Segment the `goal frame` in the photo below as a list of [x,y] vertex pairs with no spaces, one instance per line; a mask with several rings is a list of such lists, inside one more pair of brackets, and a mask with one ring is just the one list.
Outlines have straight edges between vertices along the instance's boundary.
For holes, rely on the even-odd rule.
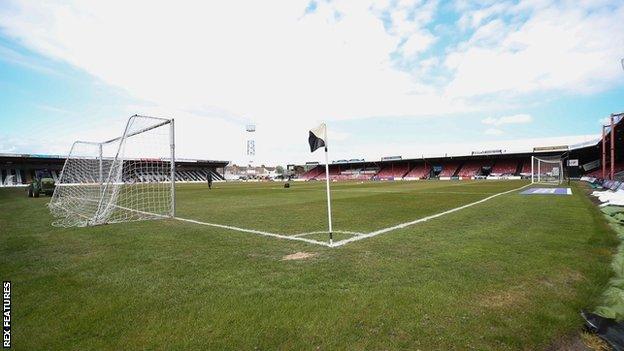
[[[115,220],[114,222],[164,218],[174,218],[176,213],[176,198],[175,183],[176,179],[175,136],[175,120],[172,119],[134,114],[128,118],[122,136],[100,142],[78,140],[73,142],[58,179],[57,185],[48,207],[58,219],[54,224],[68,218],[69,213],[83,217],[84,221],[69,221],[73,224],[59,224],[59,226],[91,226],[110,223],[111,212],[110,207],[145,215],[147,218],[136,218],[124,220]],[[157,160],[164,168],[169,163],[168,171],[163,175],[165,179],[158,179],[154,182],[151,178],[146,182],[142,179],[138,181],[124,181],[124,168],[132,162],[141,164],[142,160],[133,160],[124,154],[129,138],[161,128],[168,128],[168,137],[169,158],[163,157]],[[125,207],[118,204],[120,194],[119,186],[143,186],[149,183],[169,183],[169,203],[165,213],[158,213]],[[92,203],[97,202],[95,213],[90,217],[77,212],[73,212],[68,206],[63,207],[62,199],[68,196],[62,193],[60,189],[65,186],[99,187],[99,194],[98,199],[78,199]],[[72,176],[68,175],[68,164],[79,159],[84,159],[99,165],[99,170],[89,174],[98,180],[92,183],[71,183]],[[93,157],[75,155],[74,150],[82,144],[96,149],[97,155]],[[132,123],[137,120],[154,122],[138,130],[131,131]],[[103,148],[108,145],[113,147],[114,156],[106,158],[103,154]],[[104,169],[103,163],[105,159],[108,164],[108,174]],[[58,214],[63,212],[66,216]]]
[[[563,161],[560,157],[558,160],[551,160],[540,158],[535,156],[531,156],[531,184],[562,184],[563,182],[564,174]],[[559,176],[557,181],[547,181],[542,179],[541,163],[553,164],[557,164],[559,167]],[[537,161],[537,169],[535,169],[535,161]]]

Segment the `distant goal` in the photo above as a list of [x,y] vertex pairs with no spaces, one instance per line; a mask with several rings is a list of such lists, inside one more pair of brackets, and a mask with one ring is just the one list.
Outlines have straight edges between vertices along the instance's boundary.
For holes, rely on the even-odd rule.
[[101,142],[77,141],[73,143],[55,188],[53,196],[48,206],[52,214],[56,219],[52,225],[64,227],[88,226],[112,223],[173,217],[175,213],[175,155],[174,120],[146,116],[134,115],[128,119],[123,134],[119,137]]
[[560,157],[540,158],[532,156],[531,177],[531,183],[560,184],[563,182],[563,162]]

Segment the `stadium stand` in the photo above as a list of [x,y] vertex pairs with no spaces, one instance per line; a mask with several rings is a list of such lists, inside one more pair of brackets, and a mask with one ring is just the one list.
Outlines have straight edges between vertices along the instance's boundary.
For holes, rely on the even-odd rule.
[[531,158],[527,158],[522,160],[522,162],[523,162],[520,174],[523,176],[530,176],[531,174]]
[[[602,155],[602,139],[587,140],[575,145],[535,147],[523,152],[509,153],[505,150],[476,151],[465,155],[426,157],[408,159],[401,156],[385,157],[377,161],[366,161],[362,159],[345,159],[336,161],[329,165],[330,180],[375,180],[428,179],[432,178],[453,179],[492,177],[531,177],[531,155],[543,158],[556,157],[578,160],[578,167],[564,167],[569,176],[579,178],[583,176],[601,181],[610,174],[603,174],[601,165]],[[0,186],[22,185],[30,182],[38,170],[48,171],[54,179],[58,179],[65,160],[64,156],[54,155],[36,155],[4,154],[0,153]],[[213,180],[224,180],[225,168],[228,162],[222,161],[192,160],[177,159],[176,164],[176,180],[182,182],[205,182],[208,174],[212,174]],[[303,165],[289,165],[289,169],[298,170],[289,174],[301,180],[325,180],[325,166],[316,162],[310,162]],[[620,117],[616,123],[614,141],[616,145],[614,153],[614,167],[615,179],[624,180],[624,149],[622,143],[624,132]],[[164,175],[143,171],[131,176],[141,182],[146,182],[164,179]],[[610,133],[605,136],[606,155],[610,153]],[[610,157],[606,157],[606,170],[610,173]],[[129,160],[129,165],[137,160]]]
[[[569,167],[565,162],[564,171],[566,177],[577,178],[584,176],[594,179],[610,175],[603,175],[601,163],[602,157],[603,139],[585,139],[577,144],[563,145],[548,145],[526,146],[525,150],[520,152],[510,152],[502,148],[498,149],[479,150],[464,154],[450,156],[446,156],[407,158],[402,156],[382,157],[379,161],[349,160],[342,159],[330,165],[330,176],[332,180],[353,179],[368,179],[368,169],[378,168],[378,172],[369,178],[391,180],[404,179],[422,179],[439,178],[443,179],[516,177],[529,178],[531,174],[531,156],[548,159],[554,157],[564,161],[573,160],[578,161],[578,166]],[[610,164],[611,142],[615,142],[614,155],[614,178],[624,180],[624,134],[624,113],[614,114],[615,128],[608,128],[604,138],[606,171],[610,173]],[[324,166],[315,163],[315,167],[298,178],[302,179],[324,179]]]
[[[362,165],[361,161],[358,161],[358,163],[353,165],[352,164],[348,164],[330,165],[329,170],[329,174],[330,180],[369,180],[372,176],[378,172],[378,168],[372,167],[366,167]],[[321,180],[325,180],[325,175],[323,166],[321,173],[315,179]]]
[[392,179],[402,179],[409,170],[409,167],[407,163],[392,163],[389,165],[387,165],[381,168],[375,176],[379,179],[383,180]]
[[[30,183],[38,172],[44,172],[51,175],[53,179],[58,180],[65,161],[65,157],[58,155],[20,154],[14,154],[2,153],[0,156],[0,186],[21,186]],[[223,169],[228,163],[227,161],[193,160],[189,159],[176,160],[176,181],[181,182],[206,182],[208,173],[212,174],[213,180],[225,180],[219,169]],[[135,173],[132,177],[134,181],[145,182],[162,181],[166,180],[166,176],[162,174],[157,174],[147,171],[139,173]],[[95,179],[83,178],[85,179],[73,179],[72,182],[95,182]],[[130,167],[134,161],[130,160],[128,164],[124,163],[124,167]]]
[[307,180],[315,179],[322,174],[324,174],[325,170],[324,166],[319,165],[315,167],[302,174],[300,178]]
[[451,177],[456,176],[456,174],[461,164],[460,162],[456,161],[449,161],[447,162],[442,164],[442,169],[440,173],[437,175],[440,177]]
[[[615,171],[616,179],[623,179],[624,177],[624,161],[620,161],[615,163]],[[590,172],[590,173],[585,174],[590,177],[601,178],[602,176],[602,168],[600,167]]]
[[430,164],[426,163],[416,164],[407,174],[405,174],[404,178],[409,179],[426,179],[430,176],[432,168]]
[[488,160],[475,160],[471,161],[466,161],[459,169],[456,176],[463,178],[467,178],[479,175],[481,175],[482,168],[487,165],[491,165],[492,161]]
[[490,175],[500,176],[511,175],[515,175],[520,172],[518,170],[520,163],[520,159],[502,159],[496,161],[492,167]]

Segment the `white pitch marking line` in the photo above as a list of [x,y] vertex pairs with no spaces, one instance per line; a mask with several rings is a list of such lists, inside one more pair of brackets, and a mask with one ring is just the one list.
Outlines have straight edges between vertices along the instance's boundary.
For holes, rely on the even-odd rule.
[[304,235],[315,234],[318,232],[305,233],[301,233],[294,236],[290,236],[237,227],[218,224],[203,222],[190,219],[186,219],[178,217],[174,217],[175,219],[192,223],[237,231],[256,234],[289,240],[300,241],[330,247],[337,247],[342,246],[348,243],[372,237],[392,231],[400,229],[436,218],[488,201],[496,197],[516,191],[532,185],[528,184],[521,187],[495,194],[486,198],[449,210],[436,214],[409,222],[404,223],[365,234],[352,232],[348,233],[354,235],[353,237],[336,242],[330,245],[329,243],[300,237]]
[[[300,237],[315,234],[327,234],[330,232],[326,231],[316,231],[312,232],[300,233],[295,235],[289,236],[292,237]],[[349,231],[335,230],[334,229],[333,233],[346,234],[354,235],[357,236],[362,235],[366,235],[363,233]]]
[[409,195],[430,194],[448,194],[471,195],[491,195],[496,193],[490,192],[469,192],[447,191],[423,191],[407,189],[403,190],[380,190],[358,189],[336,189],[332,192],[340,191],[351,192],[377,193],[389,193]]
[[480,200],[455,208],[429,216],[390,227],[385,228],[359,236],[356,236],[333,243],[330,247],[335,247],[342,246],[348,243],[372,237],[392,231],[405,228],[412,225],[430,220],[436,218],[471,207],[475,205],[483,203],[496,197],[520,190],[531,185],[531,183],[518,188],[496,194]]
[[249,229],[242,228],[218,224],[203,222],[195,220],[182,218],[178,217],[173,217],[177,220],[198,224],[203,225],[232,230],[243,232],[256,234],[284,239],[305,242],[330,247],[329,243],[319,241],[315,240],[298,237],[284,235]]

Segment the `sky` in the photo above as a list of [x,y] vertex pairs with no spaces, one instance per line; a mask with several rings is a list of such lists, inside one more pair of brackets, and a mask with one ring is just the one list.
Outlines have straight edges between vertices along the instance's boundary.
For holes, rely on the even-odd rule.
[[[136,114],[175,118],[177,157],[220,160],[247,164],[246,139],[256,139],[254,163],[272,165],[324,160],[321,150],[311,155],[307,143],[308,131],[324,121],[328,127],[328,142],[331,160],[359,158],[374,160],[384,156],[415,157],[465,153],[486,149],[522,150],[530,147],[571,143],[594,139],[608,114],[624,111],[624,70],[620,61],[624,56],[624,1],[555,1],[541,0],[519,1],[331,1],[327,0],[241,1],[124,1],[70,0],[45,2],[4,0],[0,4],[0,152],[66,154],[73,140],[104,140],[120,135],[129,116]],[[255,124],[258,130],[252,135],[245,132],[245,124]]]

